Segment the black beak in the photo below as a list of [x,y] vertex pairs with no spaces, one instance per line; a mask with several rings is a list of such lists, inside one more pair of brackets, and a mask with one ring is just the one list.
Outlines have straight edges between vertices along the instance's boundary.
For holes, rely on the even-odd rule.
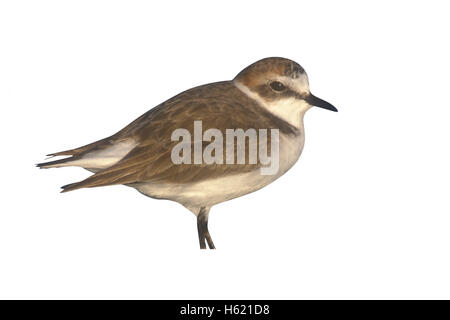
[[313,106],[319,107],[325,109],[336,112],[339,111],[333,105],[311,94],[305,98],[304,99],[306,102]]

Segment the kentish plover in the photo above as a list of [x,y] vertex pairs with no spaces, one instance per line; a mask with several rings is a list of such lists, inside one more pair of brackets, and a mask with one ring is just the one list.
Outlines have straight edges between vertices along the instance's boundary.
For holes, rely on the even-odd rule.
[[263,59],[247,67],[232,80],[203,85],[183,92],[153,108],[113,135],[101,140],[75,149],[54,153],[49,156],[70,156],[62,159],[39,164],[40,169],[73,166],[82,167],[95,173],[83,181],[63,186],[63,192],[84,188],[121,184],[132,187],[152,198],[173,200],[183,205],[196,215],[199,238],[201,248],[215,248],[207,227],[209,210],[214,205],[244,195],[262,188],[277,179],[293,166],[301,154],[304,144],[303,116],[312,105],[337,112],[335,107],[310,93],[307,74],[299,64],[288,59],[275,57]]

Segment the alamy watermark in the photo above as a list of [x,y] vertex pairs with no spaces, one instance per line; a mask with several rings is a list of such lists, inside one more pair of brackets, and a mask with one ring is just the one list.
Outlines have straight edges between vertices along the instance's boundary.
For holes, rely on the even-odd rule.
[[[279,129],[270,129],[270,156],[268,153],[268,129],[254,129],[250,128],[245,131],[242,129],[225,129],[225,139],[222,132],[219,129],[211,128],[203,132],[202,121],[194,121],[194,128],[193,137],[187,129],[179,128],[173,131],[171,137],[171,141],[180,141],[174,147],[171,152],[171,159],[174,164],[192,164],[192,151],[193,153],[193,164],[228,164],[226,165],[242,164],[261,164],[260,171],[261,175],[275,175],[279,169]],[[248,162],[246,163],[246,140],[248,140]],[[204,147],[204,142],[210,143]]]

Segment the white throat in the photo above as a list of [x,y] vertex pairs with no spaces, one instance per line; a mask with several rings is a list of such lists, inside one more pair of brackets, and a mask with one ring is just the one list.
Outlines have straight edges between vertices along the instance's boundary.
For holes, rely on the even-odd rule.
[[235,86],[252,99],[257,101],[259,104],[261,106],[273,114],[297,128],[297,129],[302,130],[303,128],[303,117],[306,111],[312,107],[305,101],[293,98],[293,97],[283,99],[273,102],[268,102],[263,99],[256,93],[252,91],[247,87],[238,81],[234,81]]

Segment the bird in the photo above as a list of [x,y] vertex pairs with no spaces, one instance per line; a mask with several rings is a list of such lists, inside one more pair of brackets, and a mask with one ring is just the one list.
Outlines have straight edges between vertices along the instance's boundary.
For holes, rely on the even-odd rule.
[[[62,193],[83,188],[122,185],[130,187],[151,198],[171,200],[180,204],[196,215],[198,238],[200,249],[216,249],[208,228],[208,217],[212,206],[259,190],[277,179],[289,170],[298,160],[302,152],[305,140],[303,118],[307,110],[314,106],[335,112],[339,111],[333,105],[315,96],[310,92],[308,76],[302,66],[290,59],[279,57],[268,57],[255,62],[243,69],[231,80],[205,84],[184,91],[151,109],[114,134],[98,141],[73,149],[49,154],[50,157],[66,156],[62,159],[36,164],[41,169],[74,166],[82,167],[94,173],[85,179],[62,187]],[[173,133],[180,128],[192,133],[200,123],[205,134],[211,128],[225,135],[230,129],[254,130],[258,133],[276,130],[277,135],[266,135],[266,145],[276,141],[278,150],[270,150],[272,155],[278,157],[276,170],[269,174],[263,174],[262,168],[268,167],[261,161],[249,162],[250,155],[246,154],[244,163],[232,163],[237,156],[231,152],[231,157],[225,162],[186,161],[181,163],[173,161],[173,151],[181,141],[173,138]],[[209,142],[198,138],[193,141],[185,140],[182,146],[188,151],[204,147]],[[264,144],[256,146],[254,141],[246,138],[245,147],[264,149]],[[191,160],[193,155],[188,152],[185,160]],[[216,160],[221,158],[216,149]]]

